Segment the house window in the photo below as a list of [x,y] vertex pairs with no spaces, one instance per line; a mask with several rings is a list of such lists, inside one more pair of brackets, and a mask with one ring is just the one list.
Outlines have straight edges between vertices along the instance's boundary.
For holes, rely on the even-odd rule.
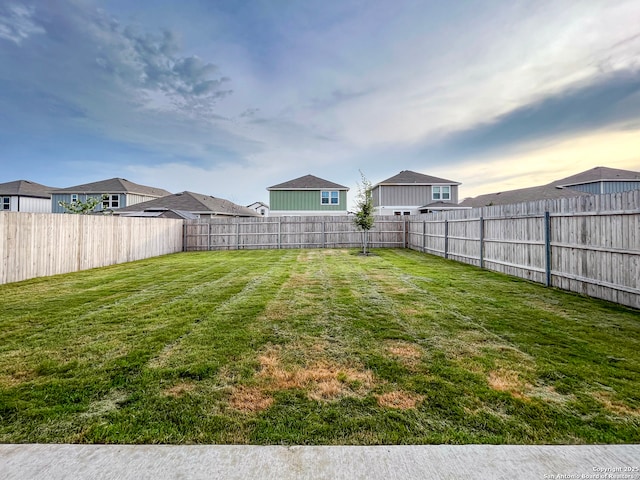
[[119,195],[115,194],[113,195],[106,195],[104,199],[103,200],[103,209],[118,208],[119,208]]
[[324,205],[338,205],[339,203],[339,192],[337,191],[322,191],[321,194],[321,204]]
[[451,199],[450,190],[451,186],[433,186],[432,189],[432,199],[435,200],[449,200]]
[[10,210],[11,205],[10,202],[10,197],[2,197],[1,209],[4,210]]
[[78,202],[78,194],[71,194],[71,201],[72,203],[77,202]]
[[264,209],[260,209],[260,213],[263,217],[265,214],[265,209],[263,208]]
[[403,215],[407,215],[407,216],[411,214],[411,212],[409,211],[394,211],[394,215],[400,216]]

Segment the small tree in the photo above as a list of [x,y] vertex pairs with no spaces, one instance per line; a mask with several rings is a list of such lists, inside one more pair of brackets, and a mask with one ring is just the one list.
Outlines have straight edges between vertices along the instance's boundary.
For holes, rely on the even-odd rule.
[[70,202],[59,201],[58,205],[64,208],[68,213],[79,214],[87,214],[92,213],[98,204],[107,197],[105,193],[101,198],[93,197],[89,197],[84,201],[77,200]]
[[368,252],[369,231],[373,228],[374,222],[373,208],[372,191],[372,185],[360,170],[361,178],[361,183],[358,184],[358,193],[356,199],[356,209],[354,221],[355,225],[362,231],[362,253],[367,256]]

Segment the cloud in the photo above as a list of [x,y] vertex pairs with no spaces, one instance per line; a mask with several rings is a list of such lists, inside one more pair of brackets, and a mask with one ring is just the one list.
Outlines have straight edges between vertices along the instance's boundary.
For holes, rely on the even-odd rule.
[[480,155],[488,151],[503,150],[516,145],[562,138],[603,128],[622,128],[629,122],[637,122],[640,116],[640,69],[636,71],[618,71],[593,79],[591,83],[583,83],[520,107],[487,122],[478,124],[467,130],[453,133],[432,150],[445,154],[459,156]]
[[15,3],[4,5],[0,4],[0,39],[5,39],[19,45],[25,40],[34,35],[45,34],[45,29],[34,19],[35,13],[35,8],[31,6],[27,6]]

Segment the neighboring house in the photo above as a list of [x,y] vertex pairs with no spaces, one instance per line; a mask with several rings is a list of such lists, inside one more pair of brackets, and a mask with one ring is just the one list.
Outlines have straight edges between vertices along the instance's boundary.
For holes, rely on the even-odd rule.
[[180,193],[169,195],[114,211],[114,215],[131,216],[162,216],[170,218],[207,218],[219,216],[250,217],[255,217],[261,215],[253,210],[226,200],[207,195],[185,191]]
[[374,185],[372,189],[372,197],[375,215],[410,215],[428,211],[437,211],[460,208],[457,204],[459,182],[435,177],[411,171],[405,170],[396,175]]
[[473,208],[497,205],[503,205],[542,200],[565,198],[587,195],[612,193],[636,189],[640,189],[640,172],[600,167],[597,167],[563,179],[552,182],[550,184],[481,195],[473,198],[466,199],[459,205]]
[[41,213],[51,213],[51,193],[52,187],[48,187],[37,183],[26,180],[19,180],[0,184],[0,211],[26,212]]
[[65,209],[59,205],[60,201],[71,203],[75,201],[85,202],[87,199],[92,197],[102,199],[94,211],[112,211],[171,194],[163,189],[136,184],[125,179],[119,178],[110,179],[66,188],[52,190],[52,197],[51,204],[53,213],[65,213]]
[[606,194],[632,190],[640,189],[640,172],[602,167],[597,167],[577,174],[551,183],[558,188],[568,188],[591,194]]
[[267,188],[269,192],[270,216],[296,216],[347,215],[347,193],[350,188],[311,175],[308,175]]
[[251,204],[246,207],[255,211],[262,216],[268,217],[269,215],[270,210],[269,205],[266,204],[262,202],[258,201]]

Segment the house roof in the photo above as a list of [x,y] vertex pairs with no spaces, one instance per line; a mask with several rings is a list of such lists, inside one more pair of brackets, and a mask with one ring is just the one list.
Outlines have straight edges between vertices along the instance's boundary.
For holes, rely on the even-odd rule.
[[227,200],[218,198],[212,196],[185,191],[180,193],[170,195],[118,209],[114,214],[121,214],[129,212],[152,211],[159,209],[167,209],[194,213],[220,215],[235,216],[258,216],[257,212],[244,206],[241,206]]
[[257,201],[247,206],[247,208],[263,207],[268,208],[270,206],[265,203],[260,201]]
[[164,208],[149,208],[143,211],[134,211],[126,212],[121,216],[128,217],[140,217],[163,218],[190,219],[190,220],[199,218],[197,216],[191,213],[186,211]]
[[417,209],[420,210],[435,209],[442,210],[450,210],[459,209],[472,208],[463,205],[439,200],[440,201],[435,201],[422,206]]
[[596,167],[594,168],[550,183],[546,185],[532,187],[488,194],[466,199],[460,203],[461,206],[478,207],[497,205],[502,205],[541,200],[573,197],[591,194],[571,188],[573,186],[588,183],[603,181],[640,181],[640,172],[616,169],[605,167]]
[[74,193],[93,194],[114,193],[125,193],[138,194],[148,196],[160,197],[172,194],[164,189],[140,185],[122,178],[113,178],[110,179],[53,190],[52,193],[61,193],[65,192]]
[[40,198],[51,198],[51,191],[55,188],[50,187],[26,180],[19,180],[0,184],[0,195],[33,197]]
[[559,187],[568,187],[581,184],[605,181],[640,181],[640,172],[604,167],[595,167],[595,168],[552,182],[552,185]]
[[315,190],[322,189],[345,190],[349,190],[349,188],[323,179],[312,175],[306,175],[280,184],[278,184],[267,188],[267,190]]
[[405,170],[391,177],[376,184],[376,185],[436,185],[441,184],[456,185],[460,185],[460,183],[454,181],[426,175],[412,171]]
[[561,198],[574,197],[582,195],[589,195],[588,193],[570,189],[563,189],[553,185],[538,186],[481,195],[473,198],[468,198],[462,201],[459,205],[469,207],[480,207],[496,205],[505,205],[532,201]]

